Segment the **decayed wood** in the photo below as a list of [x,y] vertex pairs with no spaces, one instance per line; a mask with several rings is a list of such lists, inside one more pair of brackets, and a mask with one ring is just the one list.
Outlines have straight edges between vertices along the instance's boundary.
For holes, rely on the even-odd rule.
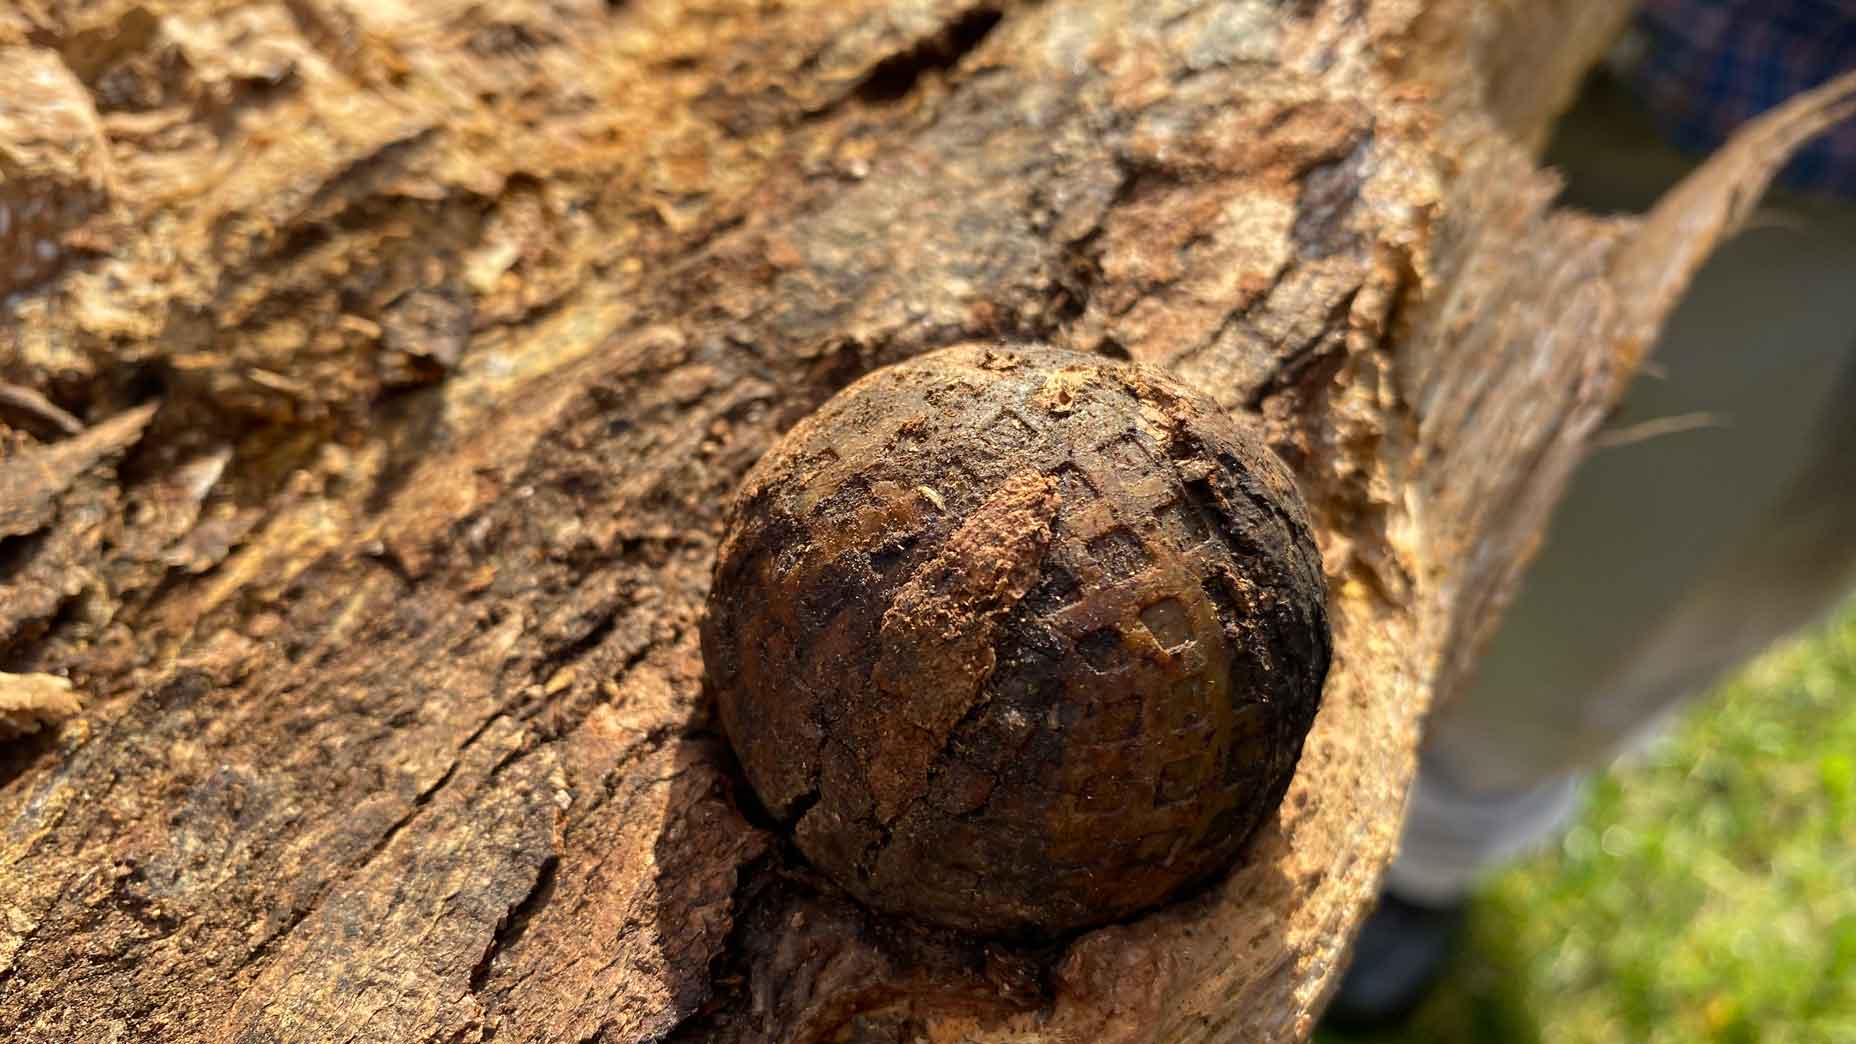
[[[1528,152],[1617,17],[1610,4],[1562,2],[1559,36],[1510,4],[860,1],[771,5],[725,0],[171,3],[31,0],[0,13],[0,83],[31,74],[44,104],[0,113],[0,204],[56,193],[74,205],[35,213],[29,239],[0,237],[7,311],[0,340],[0,672],[65,676],[88,698],[81,715],[0,749],[0,1027],[9,1040],[1279,1040],[1304,1035],[1388,853],[1423,707],[1462,675],[1567,473],[1687,274],[1783,152],[1835,107],[1829,93],[1772,121],[1645,223],[1560,213]],[[696,629],[725,497],[776,435],[857,374],[945,343],[989,337],[1035,340],[1162,363],[1230,408],[1257,410],[1312,501],[1333,593],[1337,664],[1290,796],[1229,878],[1192,900],[1044,951],[1014,950],[877,920],[826,887],[735,802],[735,772],[703,695]]]

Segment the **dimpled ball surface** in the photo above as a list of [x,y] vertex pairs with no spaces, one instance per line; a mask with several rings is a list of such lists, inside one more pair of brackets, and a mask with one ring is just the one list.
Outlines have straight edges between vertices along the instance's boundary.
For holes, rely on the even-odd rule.
[[772,449],[745,481],[728,524],[703,629],[703,648],[723,724],[755,792],[812,864],[869,906],[982,936],[1048,939],[1158,904],[1228,868],[1248,835],[1280,802],[1315,714],[1330,655],[1324,582],[1306,514],[1286,468],[1250,432],[1205,398],[1149,368],[1049,348],[961,346],[874,372],[835,396]]

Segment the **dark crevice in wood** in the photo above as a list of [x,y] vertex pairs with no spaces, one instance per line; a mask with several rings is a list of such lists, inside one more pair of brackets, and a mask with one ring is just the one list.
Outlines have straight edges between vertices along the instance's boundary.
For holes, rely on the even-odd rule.
[[37,657],[37,648],[78,618],[83,596],[81,592],[60,596],[48,614],[19,621],[11,634],[0,634],[0,668],[12,672],[24,670],[28,671],[44,666]]
[[[816,788],[800,797],[795,804],[796,811],[789,820],[782,822],[769,810],[749,782],[731,743],[718,724],[713,727],[693,727],[677,732],[676,738],[689,742],[708,742],[714,754],[714,763],[726,785],[725,797],[729,806],[750,825],[774,837],[783,838],[790,833],[790,825],[819,800]],[[668,737],[654,734],[646,739],[654,749],[661,746]],[[713,705],[714,697],[706,686],[701,701],[705,709]],[[704,714],[712,720],[714,714]]]
[[[535,729],[543,740],[553,740],[570,735],[582,726],[586,719],[604,699],[595,692],[558,709],[559,717],[543,719],[543,715],[554,702],[551,698],[542,698],[516,712],[516,716]],[[652,652],[661,647],[654,641],[646,641],[627,655],[624,661],[609,673],[609,679],[616,685],[633,672]],[[574,659],[552,658],[546,661],[560,666],[538,670],[535,675],[541,680],[536,685],[544,685],[553,674],[579,659],[577,654]],[[632,606],[629,605],[612,613],[604,625],[595,629],[601,631],[601,640],[610,634]],[[590,652],[598,646],[598,640],[585,645],[585,651]],[[576,686],[570,686],[561,694],[570,695],[576,691]],[[666,644],[674,646],[678,638],[672,637]]]
[[1001,21],[1004,12],[994,8],[981,6],[968,11],[939,33],[919,43],[915,47],[879,62],[856,88],[855,95],[866,104],[883,105],[899,101],[911,94],[924,75],[950,70],[963,58],[977,48]]
[[710,993],[698,1009],[691,1013],[662,1038],[668,1044],[706,1044],[718,1038],[720,1020],[739,1017],[749,1004],[752,969],[746,965],[745,951],[741,943],[750,919],[747,915],[788,872],[784,868],[797,865],[792,861],[798,858],[789,839],[782,837],[776,846],[739,868],[728,905],[735,913],[727,941],[712,960],[709,971]]
[[515,906],[509,909],[500,921],[489,945],[470,976],[471,993],[480,995],[484,992],[496,957],[522,937],[534,917],[547,903],[554,893],[559,862],[559,855],[549,855],[541,865],[535,881],[529,893]]
[[[15,779],[31,768],[42,758],[52,753],[59,745],[58,731],[54,728],[42,728],[36,732],[20,737],[11,738],[0,744],[0,788],[6,787]],[[0,986],[4,986],[6,975],[0,975]]]
[[31,532],[0,537],[0,584],[8,583],[32,562],[56,523],[54,518],[45,526]]
[[[411,824],[455,775],[464,758],[464,752],[483,736],[492,724],[504,715],[499,712],[491,715],[458,746],[452,762],[434,783],[414,796],[411,806],[375,840],[364,855],[328,878],[314,896],[248,953],[240,963],[240,967],[249,967],[260,963],[281,944],[322,905],[329,895],[348,878],[367,866],[390,846],[393,840]],[[511,759],[505,758],[498,768]],[[525,752],[518,748],[517,754]]]
[[1269,378],[1252,392],[1247,403],[1249,410],[1260,410],[1267,400],[1291,390],[1300,389],[1306,396],[1333,379],[1345,361],[1347,318],[1360,289],[1356,286],[1337,298],[1318,335],[1301,345],[1282,348],[1280,361]]
[[1103,338],[1097,349],[1098,353],[1110,358],[1122,361],[1132,361],[1132,355],[1120,341],[1111,336]]
[[[634,605],[629,599],[601,613],[585,633],[557,649],[548,651],[536,665],[533,676],[538,684],[544,684],[558,671],[577,662],[600,645],[616,628],[621,620]],[[616,673],[615,678],[622,678],[634,668],[642,657],[650,651],[651,646],[647,645],[629,658]]]

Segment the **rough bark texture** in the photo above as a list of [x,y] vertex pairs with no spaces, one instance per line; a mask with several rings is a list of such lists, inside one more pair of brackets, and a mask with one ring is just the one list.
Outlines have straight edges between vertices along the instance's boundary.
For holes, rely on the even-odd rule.
[[[173,2],[28,0],[0,9],[0,494],[0,673],[68,677],[83,712],[0,748],[0,1036],[16,1041],[1285,1040],[1305,1034],[1388,853],[1424,707],[1465,672],[1562,482],[1690,271],[1784,152],[1837,102],[1828,93],[1769,120],[1643,223],[1559,212],[1528,152],[1618,16],[1611,3],[1560,1],[1550,30],[1531,5],[1375,0],[1299,3],[635,0]],[[1035,340],[1157,363],[1230,408],[1257,410],[1311,502],[1332,591],[1336,665],[1290,794],[1229,875],[1187,902],[1041,950],[988,946],[886,924],[797,870],[784,841],[744,818],[705,694],[695,633],[727,497],[762,450],[830,393],[879,363],[987,336]]]

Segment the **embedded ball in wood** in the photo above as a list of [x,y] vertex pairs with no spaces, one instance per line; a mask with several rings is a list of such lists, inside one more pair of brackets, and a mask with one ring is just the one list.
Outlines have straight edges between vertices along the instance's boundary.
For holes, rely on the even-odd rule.
[[1318,704],[1330,654],[1324,583],[1305,508],[1285,467],[1245,428],[1205,398],[1153,369],[1049,348],[961,346],[874,372],[835,396],[770,450],[742,485],[719,556],[701,637],[722,723],[756,794],[815,866],[870,907],[981,935],[1039,939],[1116,919],[1164,901],[1222,871],[1284,793]]

